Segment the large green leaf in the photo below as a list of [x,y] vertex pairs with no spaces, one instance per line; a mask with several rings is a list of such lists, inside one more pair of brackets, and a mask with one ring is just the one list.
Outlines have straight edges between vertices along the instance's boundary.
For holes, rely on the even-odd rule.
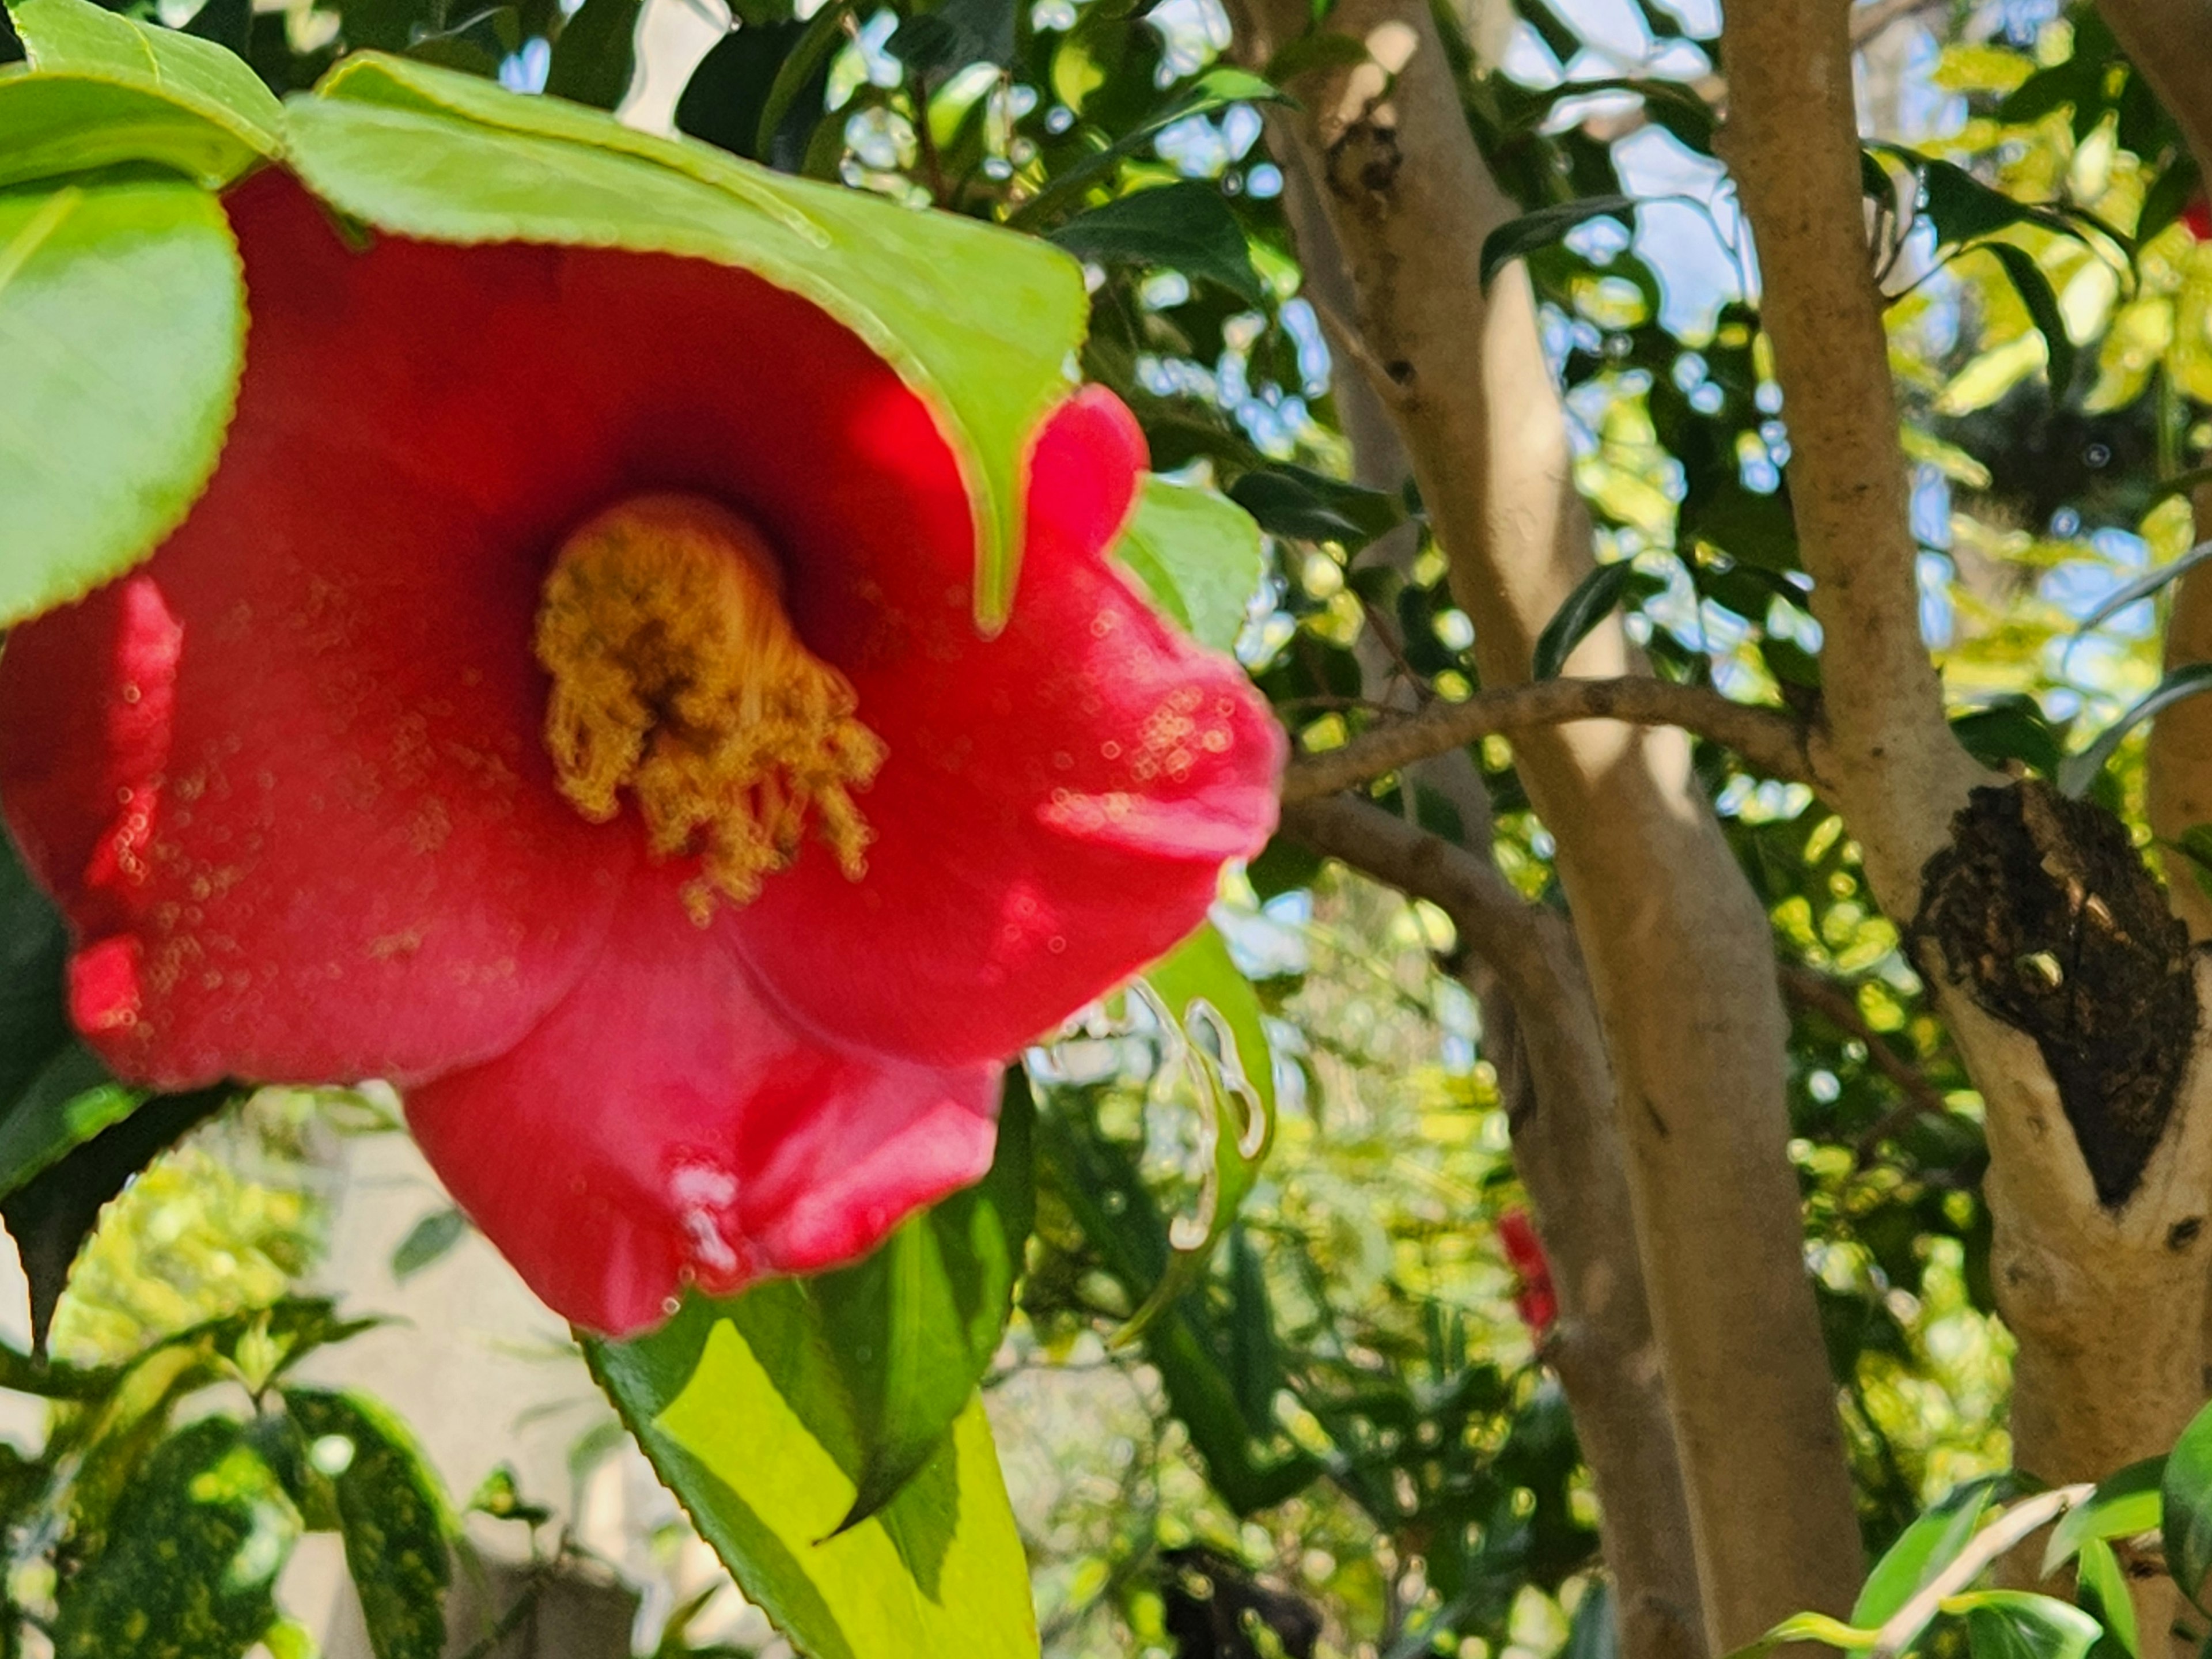
[[174,169],[210,187],[220,185],[281,149],[282,106],[241,59],[213,43],[185,33],[143,25],[85,0],[20,0],[9,9],[27,52],[27,69],[0,75],[0,185],[139,161]]
[[1926,1513],[1917,1518],[1874,1566],[1851,1612],[1850,1622],[1855,1627],[1878,1628],[1898,1613],[1923,1586],[1958,1556],[1978,1529],[1990,1501],[1992,1481],[1981,1479],[1955,1491]]
[[1232,648],[1243,626],[1247,606],[1259,586],[1266,566],[1261,537],[1251,517],[1235,503],[1212,492],[1147,476],[1133,516],[1114,550],[1114,556],[1139,580],[1157,605],[1201,642],[1224,652]]
[[2166,1565],[2179,1589],[2193,1601],[2198,1601],[2208,1573],[2212,1573],[2212,1405],[2200,1410],[2177,1441],[2162,1469],[2160,1525]]
[[276,1621],[273,1586],[301,1528],[298,1516],[270,1470],[252,1449],[238,1423],[211,1417],[179,1430],[147,1458],[115,1511],[104,1548],[60,1586],[53,1649],[60,1659],[233,1659],[262,1637]]
[[1052,240],[1078,256],[1103,264],[1170,268],[1191,277],[1214,282],[1251,304],[1261,304],[1266,289],[1254,266],[1243,231],[1216,185],[1199,179],[1184,181],[1124,195],[1077,216],[1049,234]]
[[2052,1530],[2042,1561],[2041,1571],[2045,1577],[2075,1555],[2087,1542],[2157,1532],[2160,1528],[2162,1509],[2160,1487],[2166,1462],[2162,1456],[2131,1464],[2100,1483],[2091,1498],[2069,1509]]
[[857,1500],[858,1431],[835,1381],[840,1360],[799,1286],[779,1280],[730,1305],[694,1297],[666,1327],[641,1341],[586,1345],[595,1371],[658,1470],[744,1589],[808,1659],[1034,1659],[1039,1649],[1024,1552],[1012,1515],[980,1398],[972,1397],[929,1462],[877,1516],[843,1528]]
[[1133,1340],[1199,1279],[1216,1247],[1235,1221],[1272,1140],[1275,1098],[1272,1058],[1259,1000],[1216,929],[1205,923],[1170,955],[1145,970],[1140,983],[1164,1017],[1170,1060],[1183,1064],[1200,1097],[1201,1156],[1207,1161],[1196,1214],[1177,1218],[1169,1235],[1173,1253],[1165,1271],[1120,1334],[1121,1341]]
[[1038,420],[1067,392],[1070,355],[1082,337],[1088,306],[1076,264],[1048,246],[949,215],[907,210],[864,193],[775,174],[703,144],[640,134],[604,114],[560,100],[519,96],[475,78],[370,52],[353,57],[289,110],[292,162],[310,187],[347,214],[381,228],[445,242],[520,240],[675,253],[742,267],[820,306],[877,350],[930,406],[962,462],[975,515],[978,541],[976,616],[986,628],[1001,625],[1011,605],[1021,538],[1026,456]]
[[2047,1595],[2017,1590],[1993,1589],[1969,1593],[1947,1602],[1946,1612],[1963,1613],[1973,1659],[2084,1659],[2104,1631],[2096,1620],[2081,1609]]
[[0,502],[5,502],[5,538],[0,538],[0,627],[79,597],[143,559],[185,513],[213,471],[233,406],[242,361],[246,310],[239,260],[222,210],[213,198],[186,182],[140,179],[0,196]]
[[1004,1334],[1034,1214],[1033,1103],[1018,1066],[1008,1070],[995,1162],[984,1181],[906,1220],[884,1244],[859,1264],[806,1280],[803,1290],[819,1314],[854,1411],[858,1442],[857,1493],[845,1526],[878,1512],[929,1461],[973,1395]]
[[444,1601],[451,1575],[451,1542],[455,1527],[436,1478],[409,1435],[383,1409],[356,1395],[296,1388],[284,1391],[285,1407],[308,1443],[308,1466],[330,1482],[348,1563],[377,1659],[437,1659],[446,1647]]

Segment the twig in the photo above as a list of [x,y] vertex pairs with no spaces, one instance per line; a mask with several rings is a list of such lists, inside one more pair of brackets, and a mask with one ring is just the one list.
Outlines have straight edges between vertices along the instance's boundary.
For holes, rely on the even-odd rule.
[[1868,1659],[1897,1659],[1949,1598],[1965,1590],[2000,1557],[2066,1511],[2094,1494],[2094,1484],[2082,1483],[2051,1490],[2020,1503],[1972,1538],[1965,1549],[1881,1626]]
[[1341,351],[1359,366],[1378,398],[1388,406],[1402,411],[1412,401],[1407,387],[1375,356],[1359,331],[1317,295],[1309,290],[1304,295],[1333,348]]
[[1478,693],[1462,702],[1433,702],[1419,713],[1378,726],[1339,748],[1297,759],[1285,775],[1281,796],[1286,804],[1317,799],[1373,780],[1417,760],[1463,746],[1487,736],[1583,720],[1607,719],[1638,725],[1674,725],[1734,749],[1752,769],[1787,781],[1814,783],[1807,727],[1782,711],[1735,702],[1716,691],[1638,676],[1609,679],[1559,679]]
[[1942,1093],[1863,1018],[1854,999],[1840,987],[1815,972],[1796,963],[1784,963],[1778,969],[1784,997],[1802,1009],[1820,1015],[1864,1046],[1871,1063],[1898,1088],[1904,1098],[1897,1109],[1885,1115],[1859,1141],[1858,1161],[1863,1165],[1882,1139],[1914,1116],[1946,1114],[1949,1108]]

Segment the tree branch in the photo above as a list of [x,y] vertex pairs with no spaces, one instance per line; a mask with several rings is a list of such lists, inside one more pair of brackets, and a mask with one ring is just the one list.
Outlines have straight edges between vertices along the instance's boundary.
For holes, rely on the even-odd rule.
[[1859,1139],[1858,1162],[1869,1162],[1881,1141],[1915,1116],[1947,1114],[1950,1107],[1941,1091],[1864,1019],[1850,994],[1824,976],[1799,964],[1785,962],[1779,964],[1780,982],[1786,1000],[1802,1010],[1819,1015],[1865,1048],[1869,1062],[1897,1088],[1903,1097],[1898,1108],[1884,1115]]
[[1921,634],[1917,556],[1881,296],[1868,266],[1848,9],[1835,0],[1761,0],[1729,9],[1723,24],[1731,100],[1724,149],[1756,234],[1762,282],[1762,320],[1773,345],[1792,452],[1788,478],[1802,562],[1815,580],[1810,604],[1824,630],[1825,712],[1837,804],[1867,853],[1868,872],[1882,905],[1899,918],[1916,912],[1923,865],[1948,842],[1949,822],[1982,774],[1949,733],[1936,674]]
[[1426,757],[1454,750],[1488,736],[1586,720],[1613,720],[1636,726],[1676,726],[1735,750],[1753,769],[1787,781],[1814,782],[1808,728],[1782,711],[1735,702],[1713,690],[1635,676],[1602,679],[1557,679],[1482,691],[1460,703],[1435,702],[1419,713],[1382,723],[1342,746],[1296,759],[1285,776],[1282,793],[1286,803],[1315,799],[1364,783]]

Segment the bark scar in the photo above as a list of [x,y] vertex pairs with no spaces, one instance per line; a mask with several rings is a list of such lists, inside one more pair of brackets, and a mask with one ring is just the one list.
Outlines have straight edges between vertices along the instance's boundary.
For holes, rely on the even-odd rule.
[[1924,963],[1932,945],[1949,975],[1985,1011],[2034,1039],[2042,1054],[2102,1206],[2116,1211],[2132,1195],[2172,1110],[2200,1022],[2187,933],[2116,817],[2031,779],[2008,787],[1977,788],[1953,822],[1951,844],[1928,862],[1911,944]]

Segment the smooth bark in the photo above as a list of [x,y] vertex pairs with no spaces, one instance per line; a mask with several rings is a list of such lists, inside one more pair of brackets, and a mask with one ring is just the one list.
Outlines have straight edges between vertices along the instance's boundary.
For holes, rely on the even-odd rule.
[[[1860,1552],[1831,1384],[1804,1270],[1796,1179],[1786,1158],[1783,1018],[1766,925],[1697,785],[1680,733],[1587,723],[1524,733],[1516,750],[1524,781],[1552,835],[1613,1061],[1630,1188],[1689,1498],[1710,1642],[1730,1649],[1806,1606],[1841,1611],[1856,1585]],[[1511,268],[1486,300],[1477,281],[1481,239],[1514,212],[1483,168],[1429,9],[1411,0],[1341,0],[1326,26],[1364,43],[1373,62],[1303,76],[1293,88],[1304,106],[1276,123],[1277,161],[1313,179],[1352,274],[1358,351],[1404,441],[1435,532],[1451,560],[1453,593],[1475,623],[1478,665],[1490,688],[1526,680],[1534,638],[1593,562],[1589,522],[1571,489],[1565,428],[1523,275]],[[1260,62],[1309,25],[1310,9],[1292,0],[1249,0],[1235,12],[1248,59]],[[1583,641],[1569,672],[1617,678],[1633,665],[1620,629],[1608,625]]]

